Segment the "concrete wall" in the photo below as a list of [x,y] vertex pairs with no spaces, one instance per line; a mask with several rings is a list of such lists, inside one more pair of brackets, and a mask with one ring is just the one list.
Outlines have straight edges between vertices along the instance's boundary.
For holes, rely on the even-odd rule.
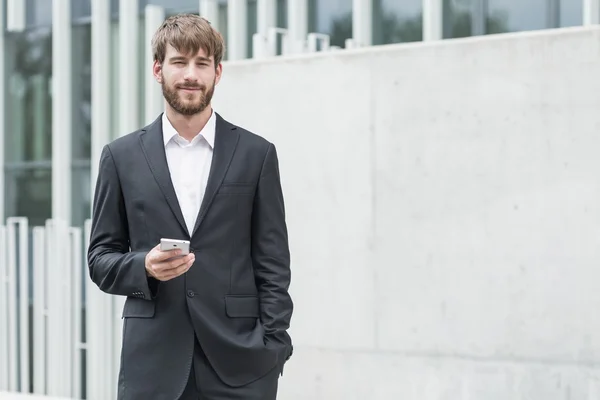
[[293,261],[293,292],[296,308],[291,331],[297,349],[281,381],[281,400],[526,400],[600,399],[600,88],[600,30],[579,28],[423,44],[402,45],[284,60],[227,63],[214,105],[223,116],[268,138],[277,144],[287,204]]

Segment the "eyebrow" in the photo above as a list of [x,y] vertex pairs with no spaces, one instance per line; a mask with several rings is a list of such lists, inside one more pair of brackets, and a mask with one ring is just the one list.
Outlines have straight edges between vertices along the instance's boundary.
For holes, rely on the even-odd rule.
[[[182,61],[187,60],[187,57],[181,56],[174,56],[169,59],[171,62],[176,61]],[[213,61],[209,58],[205,57],[197,57],[194,59],[201,61],[209,62]]]

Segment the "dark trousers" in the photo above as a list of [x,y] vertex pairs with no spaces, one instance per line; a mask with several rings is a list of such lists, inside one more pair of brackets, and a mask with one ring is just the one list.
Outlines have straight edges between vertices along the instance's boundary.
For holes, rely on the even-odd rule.
[[210,365],[201,347],[196,338],[195,342],[194,357],[187,385],[182,395],[179,400],[276,400],[279,375],[276,368],[272,371],[260,379],[242,387],[235,388],[228,386],[222,382]]

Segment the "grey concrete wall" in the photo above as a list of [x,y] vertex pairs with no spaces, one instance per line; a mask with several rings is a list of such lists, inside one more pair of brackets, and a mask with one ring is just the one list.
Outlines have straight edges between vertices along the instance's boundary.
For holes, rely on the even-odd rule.
[[293,266],[292,292],[296,305],[291,331],[297,349],[281,381],[281,400],[526,400],[600,399],[600,30],[580,28],[421,44],[398,45],[290,59],[226,63],[214,106],[226,117],[276,142],[287,204]]

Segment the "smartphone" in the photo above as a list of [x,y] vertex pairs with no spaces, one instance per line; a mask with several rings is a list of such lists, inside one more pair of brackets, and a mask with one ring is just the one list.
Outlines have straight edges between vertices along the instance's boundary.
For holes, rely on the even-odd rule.
[[176,249],[181,249],[181,255],[188,255],[190,250],[190,242],[185,240],[181,240],[173,239],[162,238],[160,242],[160,251],[166,251]]

